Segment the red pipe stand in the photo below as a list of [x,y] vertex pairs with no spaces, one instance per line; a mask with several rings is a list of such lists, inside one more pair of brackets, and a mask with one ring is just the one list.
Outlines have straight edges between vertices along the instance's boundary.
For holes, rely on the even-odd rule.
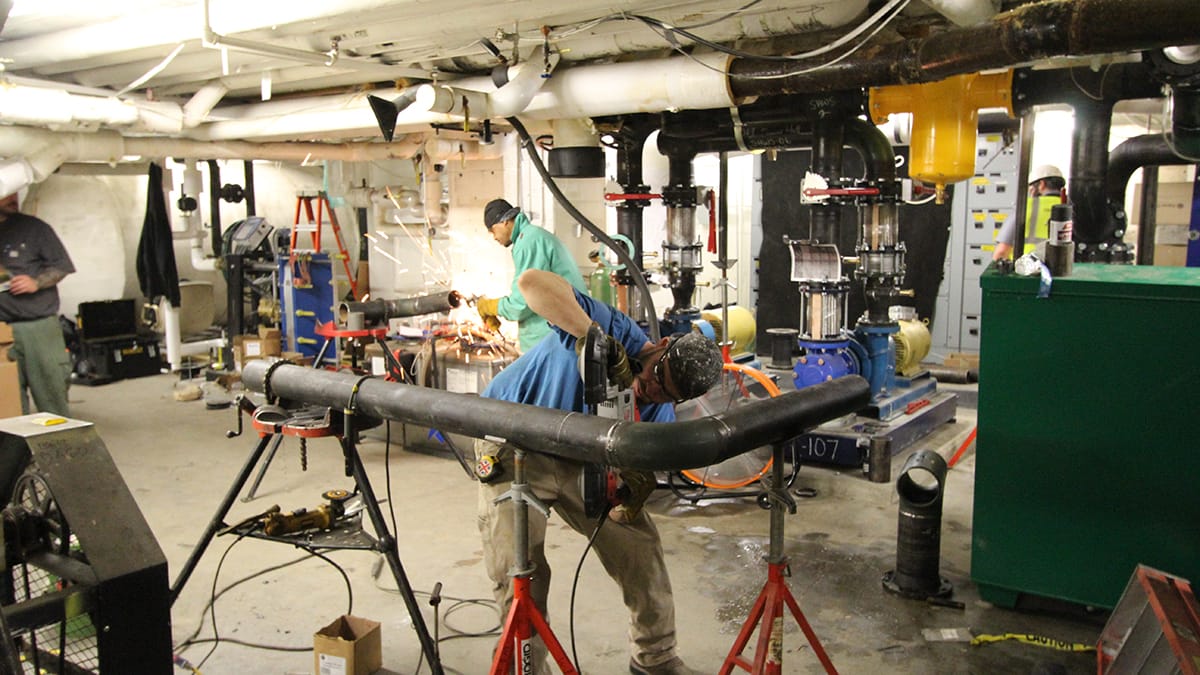
[[514,448],[513,479],[509,490],[494,501],[511,501],[514,512],[514,565],[512,573],[513,598],[492,664],[489,675],[534,675],[533,642],[534,634],[540,635],[549,652],[564,675],[579,675],[577,671],[537,607],[530,590],[530,577],[535,567],[529,559],[528,512],[530,505],[549,518],[549,509],[533,495],[526,480],[525,451]]
[[[783,519],[786,511],[795,514],[796,504],[784,488],[783,466],[784,462],[782,446],[777,444],[773,449],[772,484],[768,494],[771,513],[770,546],[768,558],[768,579],[720,670],[718,675],[729,675],[735,666],[754,675],[782,675],[783,635],[783,606],[787,606],[798,623],[816,655],[829,675],[837,675],[837,671],[801,610],[786,583],[787,559],[783,554]],[[753,662],[741,656],[761,618],[761,626]]]

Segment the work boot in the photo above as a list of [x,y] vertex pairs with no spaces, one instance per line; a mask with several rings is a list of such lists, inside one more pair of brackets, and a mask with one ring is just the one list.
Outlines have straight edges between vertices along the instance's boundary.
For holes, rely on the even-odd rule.
[[654,666],[644,666],[631,659],[629,666],[630,673],[634,675],[701,675],[701,673],[690,668],[686,665],[680,657],[675,657],[670,660]]

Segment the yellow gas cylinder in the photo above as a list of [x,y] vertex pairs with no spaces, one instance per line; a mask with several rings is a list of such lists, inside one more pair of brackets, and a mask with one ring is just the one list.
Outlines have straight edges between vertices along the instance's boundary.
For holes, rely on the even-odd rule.
[[[731,347],[731,353],[751,352],[755,350],[756,344],[756,323],[753,313],[749,309],[739,306],[729,306],[727,311],[729,324],[728,331],[729,340],[733,343]],[[702,312],[701,318],[712,326],[714,339],[719,343],[723,334],[722,325],[722,313],[720,309]]]

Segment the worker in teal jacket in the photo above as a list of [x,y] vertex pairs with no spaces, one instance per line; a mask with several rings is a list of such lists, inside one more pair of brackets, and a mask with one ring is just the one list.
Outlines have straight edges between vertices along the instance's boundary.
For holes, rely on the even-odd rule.
[[529,309],[516,281],[525,270],[534,269],[552,272],[564,278],[576,289],[586,294],[586,285],[577,265],[563,243],[552,234],[541,228],[533,225],[519,207],[515,207],[503,199],[495,199],[488,203],[484,212],[484,225],[499,244],[511,248],[514,265],[514,280],[509,294],[501,298],[480,298],[475,305],[486,325],[494,330],[499,327],[499,317],[518,322],[519,349],[523,353],[539,342],[550,331],[547,321]]

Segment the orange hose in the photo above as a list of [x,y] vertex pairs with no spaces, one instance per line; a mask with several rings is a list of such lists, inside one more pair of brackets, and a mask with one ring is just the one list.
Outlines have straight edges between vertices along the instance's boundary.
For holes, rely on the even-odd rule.
[[[680,472],[690,480],[703,486],[718,489],[731,489],[743,487],[757,481],[771,469],[773,462],[773,458],[768,460],[757,474],[739,481],[721,481],[708,478],[691,470],[684,470]],[[742,375],[748,376],[760,383],[771,397],[779,396],[781,392],[776,384],[762,372],[751,367],[740,364],[727,362],[723,366],[723,370],[733,372],[744,394],[748,396],[750,391],[742,384]]]

